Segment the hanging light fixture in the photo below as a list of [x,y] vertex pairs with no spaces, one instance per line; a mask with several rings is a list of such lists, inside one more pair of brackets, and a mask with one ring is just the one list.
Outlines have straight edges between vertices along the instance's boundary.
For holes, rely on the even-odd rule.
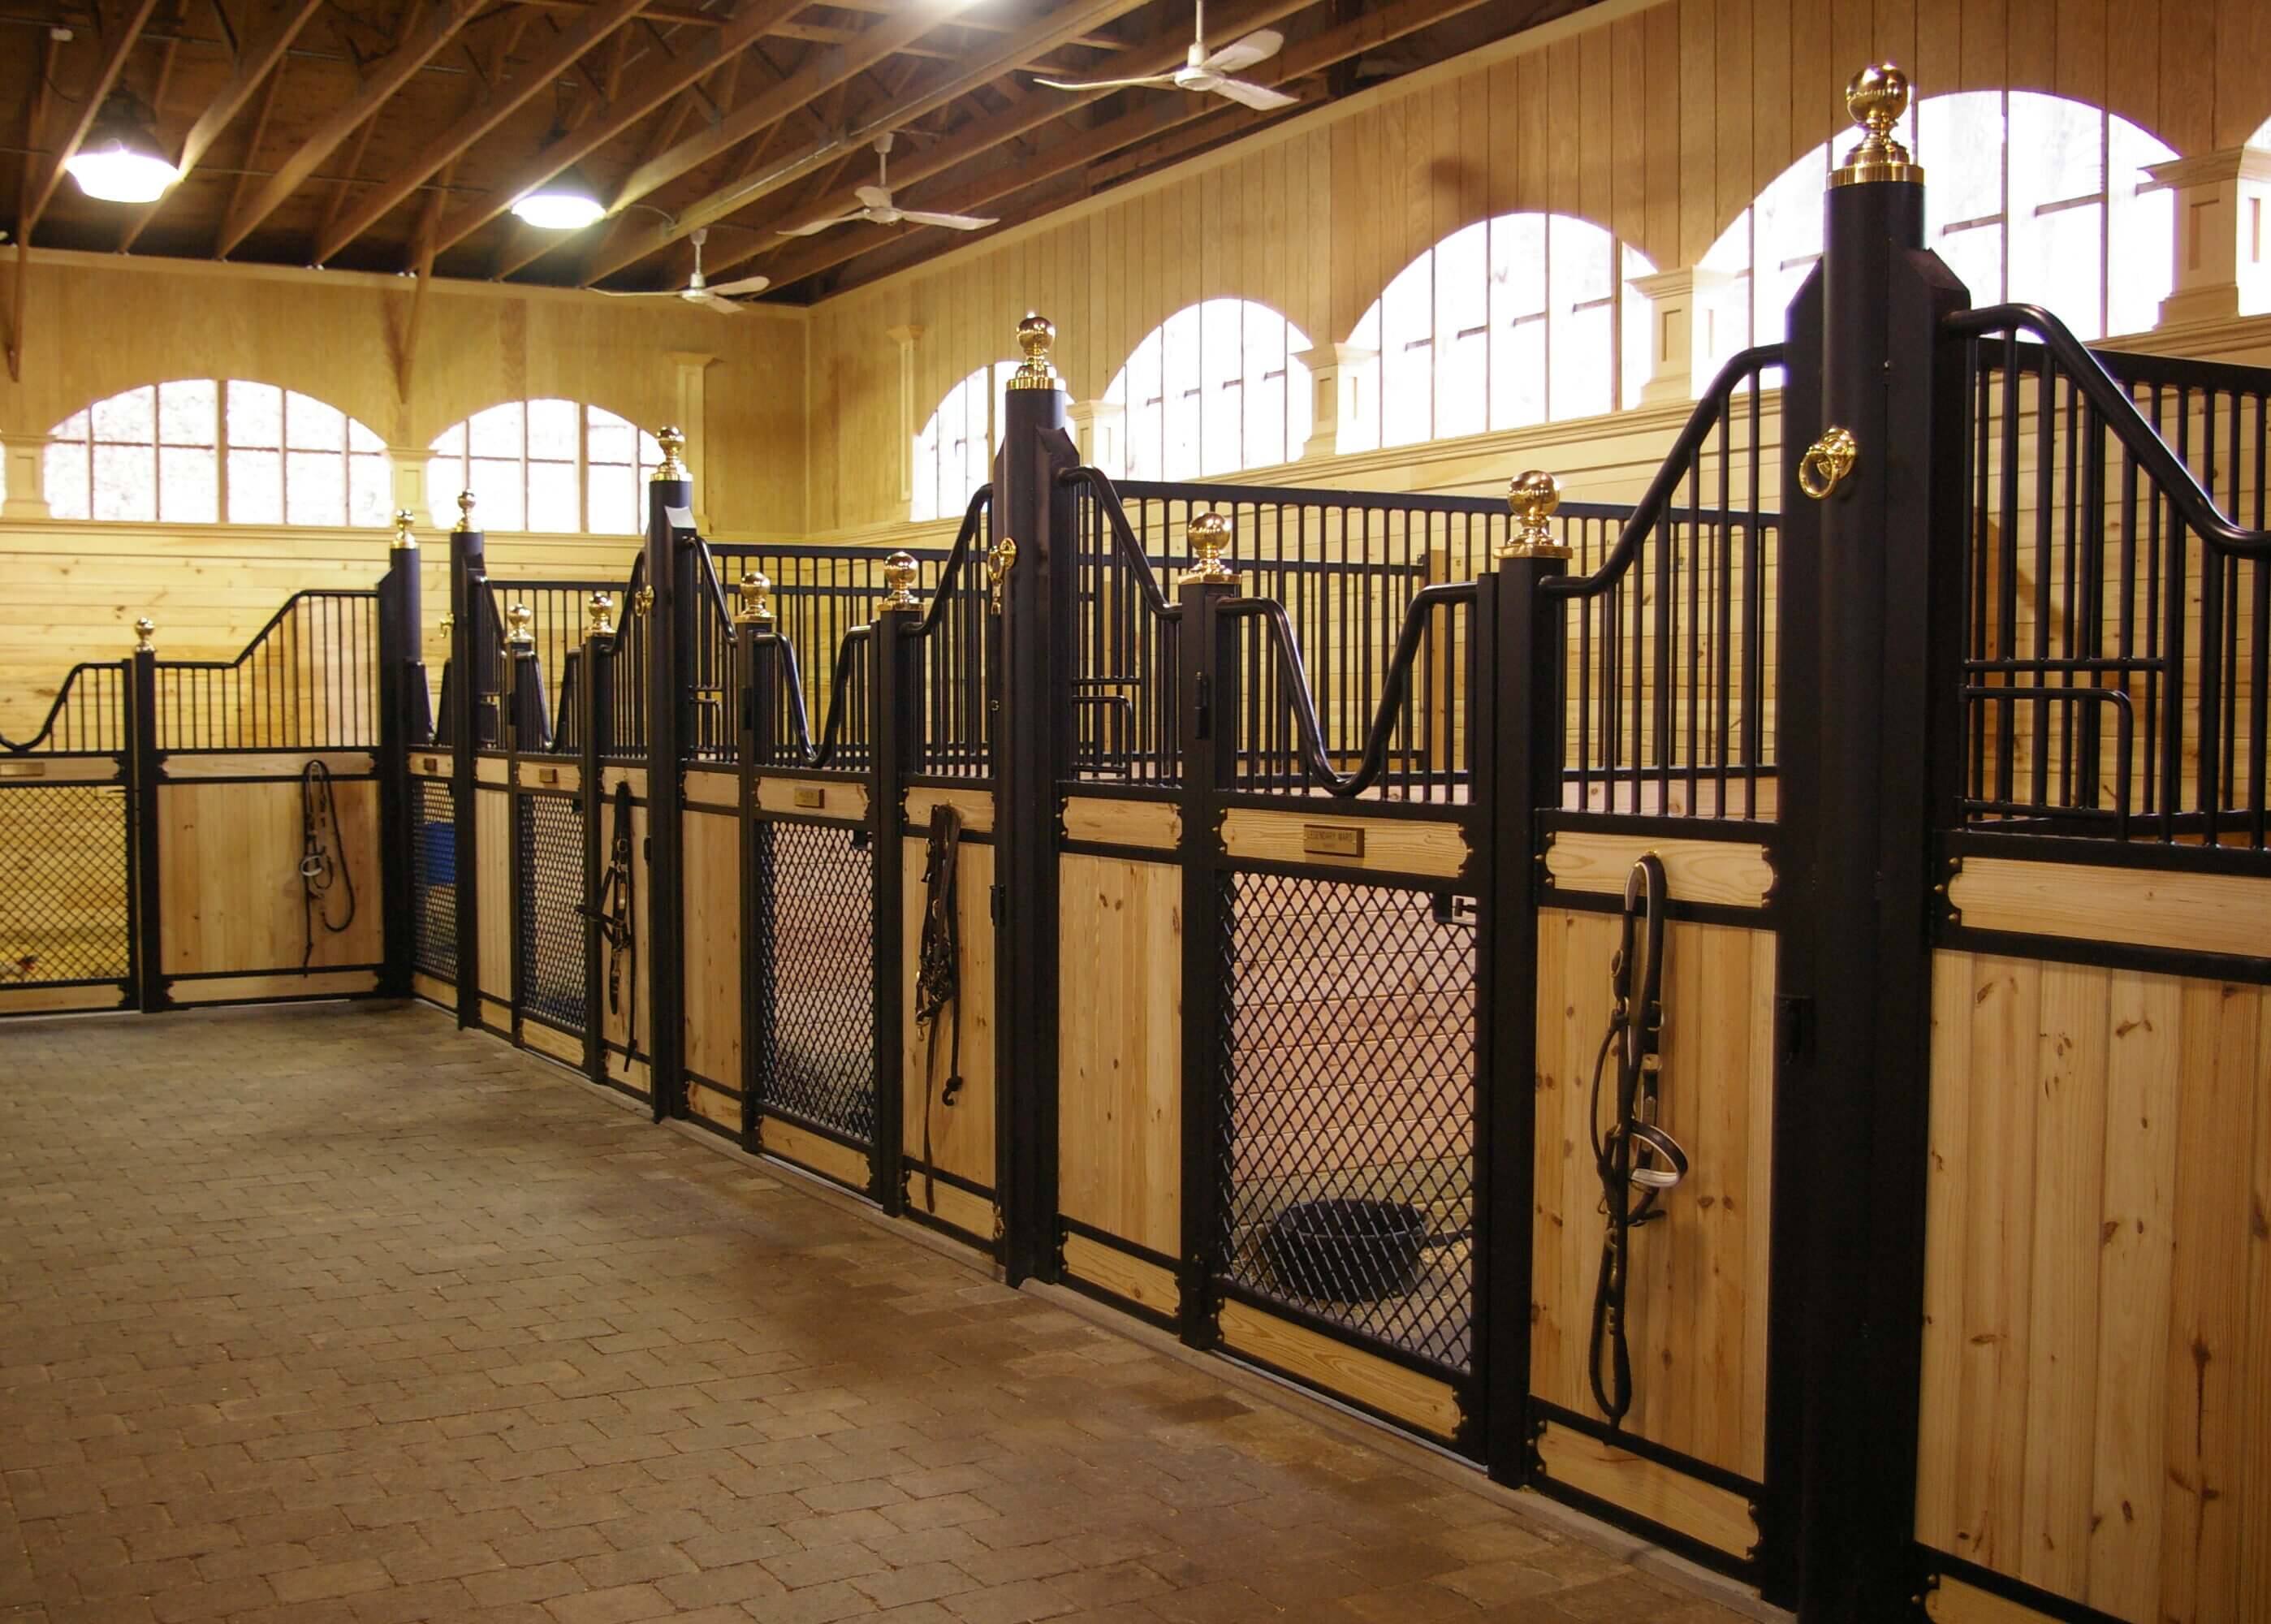
[[530,226],[547,230],[575,230],[589,225],[605,216],[605,206],[576,168],[570,166],[531,190],[511,205],[511,213]]
[[108,97],[85,141],[63,166],[85,196],[119,204],[153,202],[181,178],[181,170],[164,153],[153,130],[150,111],[129,93],[118,92]]

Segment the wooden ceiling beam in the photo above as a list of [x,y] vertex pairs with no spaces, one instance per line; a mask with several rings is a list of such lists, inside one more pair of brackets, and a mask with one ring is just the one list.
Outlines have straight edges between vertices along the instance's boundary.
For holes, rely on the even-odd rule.
[[545,46],[525,69],[429,142],[417,156],[370,193],[318,242],[313,263],[325,264],[409,197],[415,189],[501,126],[530,101],[547,89],[558,74],[616,32],[640,12],[646,0],[607,0],[607,4],[586,12]]
[[[1064,140],[1045,143],[1031,161],[1005,167],[904,205],[939,212],[971,212],[1002,197],[1144,143],[1156,142],[1171,131],[1233,105],[1209,95],[1160,91],[1150,104]],[[1485,3],[1481,0],[1401,0],[1289,48],[1247,76],[1257,82],[1280,86]],[[839,237],[810,240],[799,252],[783,257],[769,271],[777,289],[895,243],[927,227],[901,227],[882,235],[845,227]],[[1296,113],[1291,108],[1247,122],[1257,124]]]
[[354,97],[319,123],[257,192],[232,211],[220,233],[214,257],[225,258],[315,173],[325,158],[442,50],[474,14],[479,0],[430,0],[421,20],[402,45],[376,63]]
[[129,0],[105,43],[76,118],[19,218],[19,240],[26,243],[64,174],[64,166],[78,153],[118,79],[134,46],[155,8],[156,0]]
[[[178,164],[184,177],[194,169],[212,145],[249,103],[302,31],[324,7],[327,0],[286,0],[272,10],[251,44],[240,52],[233,75],[196,120],[184,139]],[[118,251],[127,252],[174,192],[143,208],[130,221],[121,240]]]
[[[590,268],[593,281],[620,270],[703,226],[715,222],[834,160],[839,153],[939,108],[992,79],[1062,46],[1068,39],[1138,7],[1146,0],[1068,0],[1022,32],[974,51],[957,71],[905,105],[888,108],[871,121],[759,175],[733,183],[680,207],[675,221],[648,228],[611,251]],[[917,18],[877,25],[867,32],[878,48],[926,20],[919,12]],[[694,161],[723,146],[698,138],[678,150]],[[857,54],[848,48],[830,53],[854,72]],[[641,195],[627,183],[626,197]]]
[[523,194],[610,143],[673,98],[760,40],[775,24],[794,15],[808,0],[744,0],[732,21],[688,51],[657,64],[623,87],[614,103],[502,179],[488,197],[446,219],[436,231],[436,252],[445,251],[502,214]]

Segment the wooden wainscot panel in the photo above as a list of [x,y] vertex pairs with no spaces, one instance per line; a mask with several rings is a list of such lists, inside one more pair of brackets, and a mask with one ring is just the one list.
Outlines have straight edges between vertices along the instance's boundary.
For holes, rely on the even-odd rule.
[[[962,956],[960,971],[962,1091],[952,1107],[935,1101],[926,1075],[927,1043],[913,1015],[913,994],[919,970],[926,842],[905,838],[902,897],[904,952],[902,980],[904,1148],[911,1158],[923,1157],[927,1113],[935,1167],[986,1188],[995,1185],[994,934],[988,900],[995,870],[994,850],[986,845],[964,844],[957,859],[957,921]],[[951,1027],[941,1034],[939,1062],[942,1085],[951,1036]]]
[[768,1118],[761,1119],[758,1133],[762,1151],[858,1189],[866,1189],[869,1180],[869,1160],[862,1152],[781,1121]]
[[186,1005],[218,1002],[320,997],[342,997],[370,993],[377,988],[377,972],[366,970],[278,973],[221,977],[174,982],[169,993],[175,1004]]
[[374,771],[374,757],[369,751],[173,753],[166,756],[162,764],[163,778],[177,783],[222,778],[299,778],[309,760],[320,761],[336,778],[366,776]]
[[1552,834],[1545,860],[1554,885],[1561,890],[1621,896],[1633,865],[1644,854],[1655,853],[1664,864],[1668,894],[1676,902],[1754,908],[1764,905],[1776,877],[1765,847],[1755,844],[1563,831]]
[[1549,1479],[1661,1525],[1709,1546],[1738,1557],[1746,1556],[1757,1541],[1757,1531],[1746,1498],[1566,1427],[1548,1422],[1537,1446]]
[[489,995],[485,991],[480,997],[479,1017],[485,1025],[508,1034],[511,1030],[513,1013],[510,1003]]
[[1949,898],[1967,928],[2251,957],[2271,957],[2271,879],[2062,863],[2034,863],[1968,856],[1948,885]]
[[523,1047],[579,1070],[585,1066],[584,1040],[533,1020],[523,1020],[520,1031],[520,1040]]
[[[1629,1434],[1754,1480],[1763,1479],[1773,1123],[1775,934],[1745,927],[1673,920],[1667,927],[1664,991],[1662,1125],[1691,1155],[1689,1177],[1664,1197],[1661,1218],[1633,1232],[1627,1322],[1635,1375],[1634,1404],[1625,1424]],[[1532,1256],[1531,1386],[1536,1395],[1573,1413],[1595,1413],[1585,1364],[1603,1236],[1599,1181],[1590,1148],[1590,1084],[1601,1039],[1612,1015],[1610,968],[1621,935],[1618,914],[1551,907],[1539,912]]]
[[999,1234],[999,1212],[991,1199],[946,1183],[934,1182],[927,1189],[920,1173],[912,1173],[908,1179],[907,1201],[910,1211],[927,1214],[990,1245]]
[[1062,1250],[1062,1262],[1067,1274],[1159,1315],[1172,1316],[1179,1311],[1180,1293],[1175,1278],[1164,1268],[1076,1234],[1066,1236]]
[[1232,1352],[1243,1354],[1433,1435],[1448,1438],[1456,1434],[1462,1416],[1456,1392],[1449,1384],[1236,1301],[1224,1302],[1217,1319],[1222,1345]]
[[[648,808],[642,803],[632,807],[632,927],[635,947],[622,959],[625,985],[616,1008],[609,1009],[605,992],[608,957],[604,942],[600,946],[601,988],[598,1011],[603,1041],[645,1054],[652,1044],[652,1002],[644,983],[650,968],[650,870],[647,855]],[[634,1062],[634,1072],[625,1075],[622,1058],[609,1052],[610,1074],[614,1079],[644,1092],[648,1089],[644,1060]],[[602,865],[609,861],[614,812],[611,803],[597,808]],[[698,818],[689,817],[689,863],[696,861],[691,843]],[[734,932],[738,933],[738,902],[722,910],[733,917]],[[705,970],[689,980],[689,995],[695,982],[709,973]],[[739,1078],[736,1071],[717,1074],[722,1078]],[[488,903],[484,900],[482,920],[486,929]],[[605,774],[611,783],[617,775],[617,769]],[[487,847],[483,847],[483,869],[488,870]],[[697,894],[689,890],[689,903],[697,899]]]
[[508,783],[510,764],[502,757],[480,756],[474,761],[476,783],[486,785],[503,786]]
[[513,764],[517,784],[524,789],[574,793],[580,787],[580,769],[576,764],[569,763],[521,761]]
[[115,1009],[127,1007],[128,1002],[124,990],[115,983],[58,987],[0,987],[0,1016]]
[[628,1058],[611,1051],[605,1054],[606,1067],[602,1080],[645,1096],[651,1093],[649,1063],[643,1058]]
[[453,756],[449,752],[430,752],[413,751],[409,758],[409,770],[413,777],[445,778],[452,775],[454,765]]
[[417,995],[454,1012],[457,1007],[458,989],[454,985],[423,972],[413,972],[413,991]]
[[739,1099],[691,1078],[687,1081],[687,1102],[690,1114],[738,1138],[741,1131],[742,1109]]
[[1069,841],[1160,849],[1173,849],[1180,840],[1180,810],[1171,802],[1074,795],[1066,801],[1062,815],[1063,835]]
[[1458,823],[1340,816],[1324,808],[1298,813],[1238,807],[1225,813],[1222,828],[1224,849],[1231,858],[1456,878],[1464,872],[1471,852]]
[[739,774],[732,771],[689,768],[683,774],[684,800],[689,808],[709,808],[721,813],[733,814],[738,808]]
[[1180,1249],[1181,947],[1180,867],[1069,853],[1060,859],[1062,927],[1059,935],[1059,975],[1078,1012],[1060,1024],[1060,1199],[1064,1213],[1080,1222],[1164,1254]]
[[475,794],[477,873],[475,876],[478,914],[478,987],[484,997],[510,1002],[512,984],[511,846],[510,797],[503,791],[479,790]]
[[740,822],[733,816],[690,812],[683,818],[686,965],[683,984],[685,1064],[692,1072],[738,1088],[741,1079]]
[[122,775],[120,764],[115,759],[97,757],[0,757],[0,786],[29,781],[48,784],[101,784],[118,782]]
[[818,781],[768,776],[760,779],[756,786],[757,806],[761,811],[776,814],[860,822],[867,817],[868,792],[865,785],[838,780]]
[[943,802],[953,806],[961,813],[964,832],[989,833],[994,826],[994,801],[990,792],[934,787],[918,787],[907,790],[905,801],[907,827],[919,831],[927,828],[933,806]]
[[1936,1624],[2053,1624],[2049,1616],[1970,1585],[1943,1576],[1925,1596],[1925,1613]]
[[[258,972],[301,967],[309,927],[300,865],[303,846],[302,786],[295,781],[164,784],[159,787],[160,969],[169,976],[209,972]],[[377,785],[366,779],[335,783],[332,792],[342,857],[354,887],[356,908],[346,930],[334,933],[315,923],[311,964],[316,967],[372,964],[383,954],[377,835]],[[335,886],[329,905],[333,923],[345,917],[346,887]]]

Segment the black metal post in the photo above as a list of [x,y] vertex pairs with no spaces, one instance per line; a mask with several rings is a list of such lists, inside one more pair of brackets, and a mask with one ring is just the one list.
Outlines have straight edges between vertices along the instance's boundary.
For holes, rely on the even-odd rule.
[[1016,543],[1016,561],[1006,579],[1001,636],[1001,685],[995,739],[997,1173],[1004,1230],[1002,1264],[1007,1283],[1057,1278],[1058,1041],[1059,786],[1072,762],[1074,724],[1070,682],[1078,571],[1073,499],[1055,476],[1077,460],[1065,428],[1067,402],[1049,362],[1054,329],[1042,317],[1027,317],[1017,332],[1025,358],[1006,388],[1006,428],[995,466],[996,533]]
[[531,881],[532,865],[525,847],[531,837],[523,778],[522,755],[548,749],[546,708],[540,667],[533,644],[517,642],[527,614],[525,605],[508,607],[508,622],[515,622],[506,644],[504,706],[506,726],[503,742],[510,755],[507,768],[509,883],[506,890],[511,911],[509,931],[510,1022],[514,1042],[521,1042],[525,1012],[533,1002],[530,995],[532,970],[521,922],[535,906]]
[[741,1145],[753,1155],[759,1150],[766,1050],[772,1039],[773,964],[771,940],[773,913],[772,838],[769,823],[759,815],[759,784],[774,749],[779,673],[778,650],[769,593],[748,594],[734,623],[739,782],[738,804],[741,883],[740,924],[741,980]]
[[156,702],[156,657],[149,638],[153,628],[146,619],[137,623],[139,644],[126,662],[128,750],[123,764],[130,786],[133,997],[141,1012],[154,1013],[170,1007],[169,981],[163,971],[160,917],[159,785],[161,767]]
[[906,924],[902,899],[905,872],[904,804],[906,778],[920,762],[922,670],[916,636],[924,617],[920,608],[888,606],[878,611],[870,641],[874,667],[870,688],[872,759],[869,804],[872,835],[874,1049],[876,1062],[869,1193],[888,1215],[897,1216],[905,1209],[903,1012],[908,1005],[905,977]]
[[1211,1348],[1217,1338],[1214,1282],[1221,1249],[1219,1139],[1225,1083],[1224,903],[1218,868],[1222,790],[1231,781],[1237,740],[1239,667],[1232,623],[1217,613],[1221,603],[1238,595],[1237,582],[1186,578],[1180,585],[1179,669],[1176,674],[1181,771],[1180,860],[1182,874],[1180,1249],[1179,1334],[1193,1348]]
[[380,819],[383,961],[379,991],[384,996],[403,997],[410,993],[414,948],[413,846],[418,833],[412,813],[408,760],[423,712],[413,696],[423,690],[424,676],[419,652],[421,555],[411,529],[411,514],[398,512],[386,572],[380,580],[377,608],[379,749],[376,759]]
[[686,1112],[683,1027],[684,936],[683,759],[693,732],[695,561],[690,480],[678,456],[684,436],[668,427],[656,435],[666,455],[650,482],[645,579],[652,597],[646,612],[649,644],[648,761],[648,1008],[652,1027],[650,1084],[654,1121]]
[[583,941],[585,1020],[585,1073],[592,1083],[605,1084],[609,1065],[606,1040],[606,979],[597,904],[611,839],[604,768],[613,744],[616,634],[613,615],[614,606],[607,594],[594,594],[581,654],[576,718],[579,754],[577,800],[582,813],[584,894]]
[[1780,996],[1803,1001],[1778,1077],[1778,1198],[1795,1204],[1775,1233],[1803,1254],[1779,1278],[1801,1292],[1795,1596],[1805,1624],[1892,1616],[1910,1595],[1927,1147],[1932,812],[1928,763],[1959,738],[1935,739],[1935,685],[1961,679],[1960,649],[1944,641],[1960,580],[1961,526],[1946,524],[1962,473],[1933,464],[1940,319],[1965,302],[1962,286],[1923,248],[1923,176],[1888,134],[1908,100],[1898,71],[1870,68],[1849,89],[1848,103],[1870,136],[1830,177],[1817,334],[1792,332],[1791,375],[1819,361],[1822,429],[1810,446],[1784,433],[1792,459],[1784,509],[1813,507],[1818,526],[1798,526],[1804,602],[1784,592],[1785,619],[1811,618],[1811,668],[1785,667],[1783,691],[1810,683],[1813,697],[1796,727],[1784,715],[1783,821],[1797,833],[1781,892],[1790,900],[1779,963]]
[[483,738],[484,638],[489,636],[485,577],[485,533],[472,527],[473,498],[467,492],[459,498],[460,526],[450,535],[449,691],[445,697],[451,749],[458,1024],[461,1029],[480,1025],[477,758]]

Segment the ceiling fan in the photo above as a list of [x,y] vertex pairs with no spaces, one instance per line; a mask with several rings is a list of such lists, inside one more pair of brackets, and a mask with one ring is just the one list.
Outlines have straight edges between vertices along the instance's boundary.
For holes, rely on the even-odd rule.
[[1062,90],[1083,92],[1136,86],[1171,86],[1195,93],[1217,94],[1254,109],[1272,110],[1295,105],[1299,98],[1231,76],[1277,54],[1284,45],[1283,35],[1271,29],[1260,29],[1209,55],[1203,34],[1203,0],[1196,0],[1194,38],[1184,65],[1168,73],[1140,77],[1070,81],[1036,76],[1039,84]]
[[794,236],[810,235],[835,226],[863,220],[885,226],[903,222],[964,231],[979,230],[997,224],[996,219],[899,208],[895,205],[887,175],[888,154],[893,145],[894,132],[887,131],[875,138],[874,146],[878,157],[878,183],[853,189],[863,207],[848,213],[809,221],[799,227],[780,231],[778,235]]
[[744,307],[729,294],[755,294],[770,286],[769,278],[757,274],[713,285],[706,281],[702,270],[702,250],[709,232],[706,227],[698,227],[689,234],[695,254],[694,268],[688,287],[676,289],[622,291],[604,288],[595,290],[614,297],[677,298],[723,313],[739,313]]

